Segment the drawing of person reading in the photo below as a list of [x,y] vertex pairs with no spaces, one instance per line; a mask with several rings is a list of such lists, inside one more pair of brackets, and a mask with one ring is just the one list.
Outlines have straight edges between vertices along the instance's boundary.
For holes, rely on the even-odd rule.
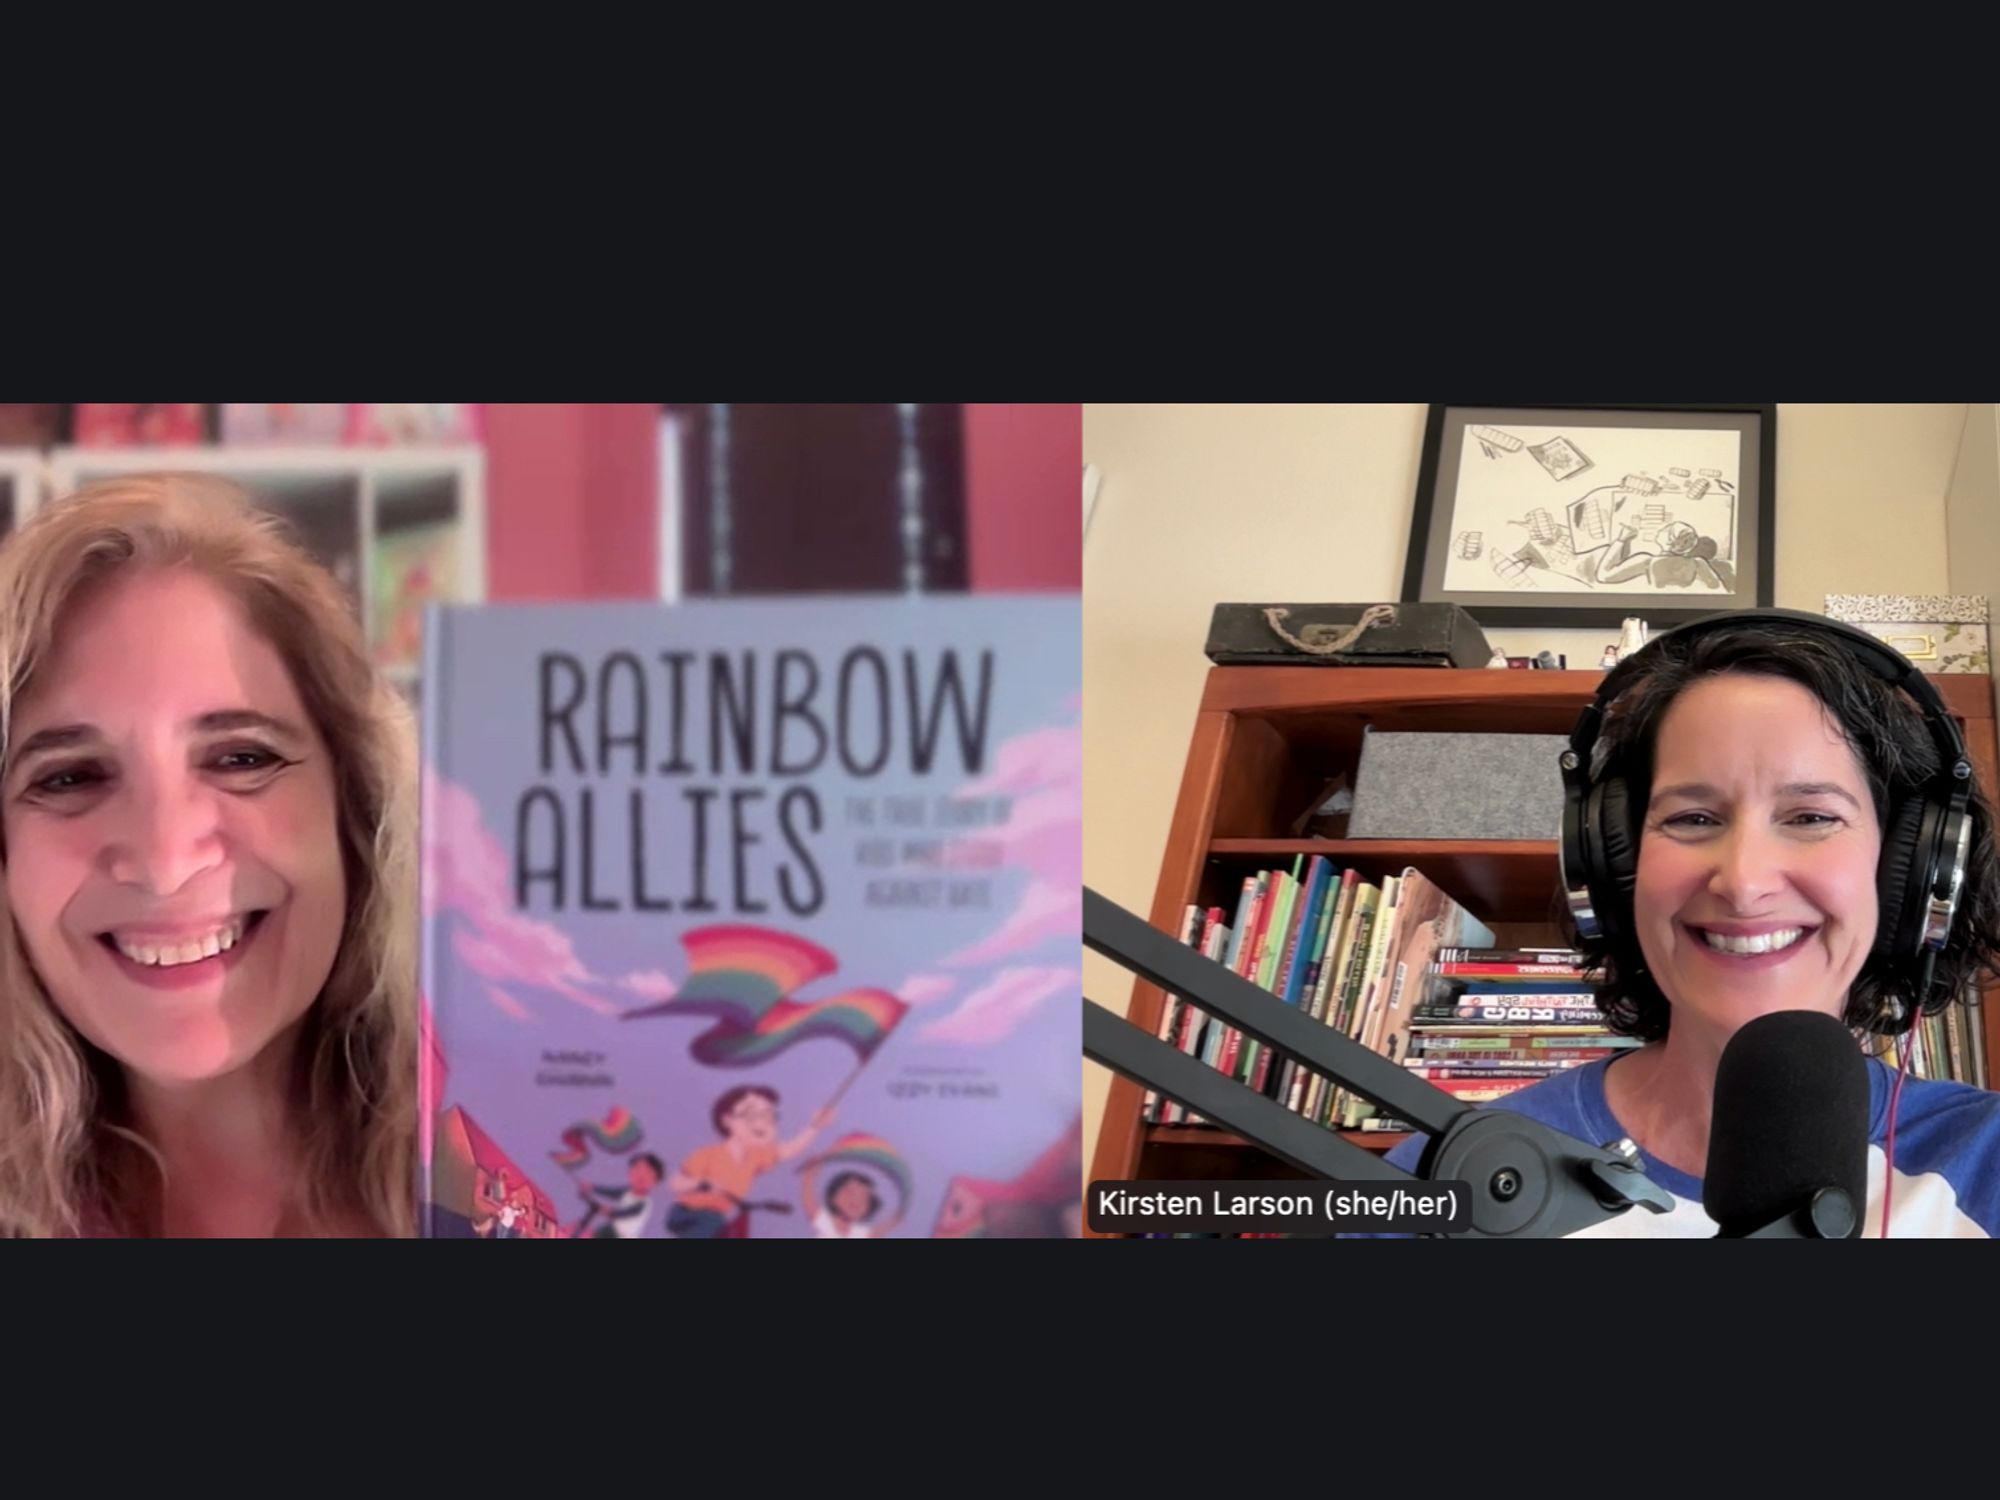
[[[1656,588],[1686,589],[1698,586],[1719,591],[1733,587],[1733,573],[1726,562],[1718,572],[1715,540],[1701,536],[1686,522],[1674,521],[1661,528],[1653,540],[1659,553],[1632,550],[1639,528],[1629,523],[1621,524],[1618,538],[1607,547],[1595,570],[1595,578],[1601,584],[1616,584],[1644,577]],[[1731,570],[1731,582],[1725,583],[1722,572]]]

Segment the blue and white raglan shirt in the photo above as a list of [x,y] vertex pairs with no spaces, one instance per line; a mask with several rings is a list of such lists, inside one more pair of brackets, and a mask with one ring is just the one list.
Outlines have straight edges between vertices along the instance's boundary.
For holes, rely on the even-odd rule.
[[[1993,1238],[2000,1235],[2000,1094],[1963,1084],[1906,1079],[1898,1108],[1890,1238]],[[1580,1066],[1483,1107],[1512,1110],[1584,1142],[1602,1146],[1630,1135],[1608,1109],[1603,1078],[1614,1057]],[[1717,1227],[1702,1209],[1702,1180],[1660,1162],[1642,1150],[1637,1164],[1647,1177],[1674,1197],[1673,1211],[1659,1215],[1638,1207],[1579,1232],[1572,1237],[1713,1237]],[[1867,1061],[1871,1090],[1868,1159],[1868,1205],[1862,1237],[1880,1237],[1890,1097],[1896,1074],[1878,1060]],[[1387,1158],[1392,1165],[1413,1171],[1428,1139],[1419,1135],[1401,1144]]]

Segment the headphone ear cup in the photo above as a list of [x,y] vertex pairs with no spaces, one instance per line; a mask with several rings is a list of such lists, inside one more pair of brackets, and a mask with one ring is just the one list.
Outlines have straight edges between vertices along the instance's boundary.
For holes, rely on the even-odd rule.
[[1638,851],[1638,831],[1633,818],[1625,779],[1615,775],[1606,777],[1592,792],[1592,816],[1589,821],[1596,835],[1597,857],[1593,893],[1607,937],[1622,943],[1633,939],[1633,901]]
[[1877,876],[1879,917],[1874,952],[1892,960],[1916,956],[1917,936],[1904,930],[1912,914],[1923,910],[1927,899],[1923,878],[1928,872],[1920,867],[1926,807],[1923,797],[1911,795],[1892,806],[1884,831]]

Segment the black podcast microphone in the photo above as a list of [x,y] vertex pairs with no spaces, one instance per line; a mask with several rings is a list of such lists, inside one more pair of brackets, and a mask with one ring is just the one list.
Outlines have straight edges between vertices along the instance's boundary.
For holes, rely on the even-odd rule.
[[1866,1065],[1852,1032],[1836,1018],[1820,1012],[1790,1011],[1764,1015],[1744,1025],[1728,1043],[1718,1068],[1703,1194],[1704,1209],[1719,1225],[1718,1237],[1846,1238],[1858,1235],[1866,1202],[1870,1085]]

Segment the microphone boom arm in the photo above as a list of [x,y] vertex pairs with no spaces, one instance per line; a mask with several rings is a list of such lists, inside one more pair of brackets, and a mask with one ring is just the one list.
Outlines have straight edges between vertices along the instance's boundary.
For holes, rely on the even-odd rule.
[[1471,1185],[1473,1236],[1550,1237],[1565,1235],[1641,1205],[1656,1213],[1671,1209],[1672,1198],[1637,1171],[1629,1157],[1614,1147],[1591,1147],[1512,1111],[1474,1109],[1165,934],[1086,886],[1082,940],[1088,948],[1382,1107],[1433,1137],[1415,1176],[1147,1033],[1099,1004],[1084,1000],[1083,1054],[1227,1127],[1290,1164],[1317,1177],[1388,1182],[1465,1181]]

